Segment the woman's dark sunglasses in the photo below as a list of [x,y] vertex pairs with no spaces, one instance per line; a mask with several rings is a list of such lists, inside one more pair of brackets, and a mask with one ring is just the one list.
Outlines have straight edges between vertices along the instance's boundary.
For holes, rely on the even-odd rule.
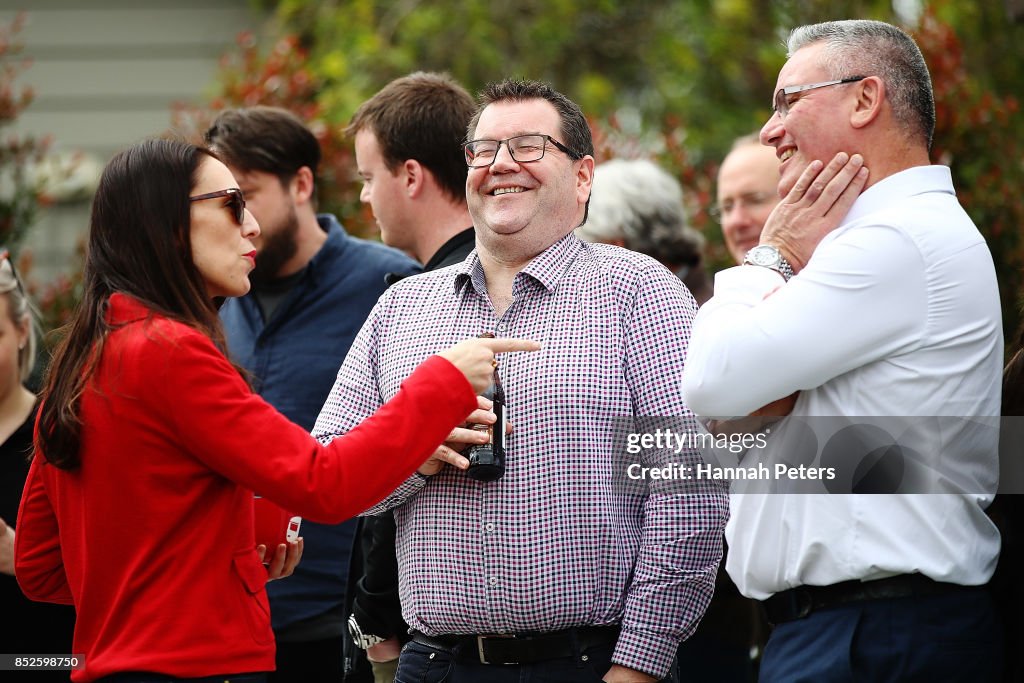
[[223,197],[228,197],[226,206],[230,208],[237,223],[242,226],[244,219],[244,212],[246,205],[244,195],[240,189],[236,188],[228,188],[226,189],[195,196],[189,197],[189,201],[192,202]]

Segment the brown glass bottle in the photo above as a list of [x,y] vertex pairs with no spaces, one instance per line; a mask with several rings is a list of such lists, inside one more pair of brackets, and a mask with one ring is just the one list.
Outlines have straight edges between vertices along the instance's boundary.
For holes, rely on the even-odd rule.
[[[491,482],[501,478],[505,472],[505,459],[506,454],[505,443],[506,435],[505,396],[497,366],[493,370],[493,384],[482,394],[493,402],[492,411],[496,416],[496,422],[490,426],[477,425],[477,429],[487,429],[489,436],[489,443],[472,446],[466,451],[465,455],[469,461],[467,476],[478,481]],[[494,336],[488,334],[480,336]]]

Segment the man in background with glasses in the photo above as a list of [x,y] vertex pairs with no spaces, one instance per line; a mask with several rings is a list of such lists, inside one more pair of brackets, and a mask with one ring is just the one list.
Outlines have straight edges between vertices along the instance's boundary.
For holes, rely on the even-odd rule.
[[719,220],[727,249],[737,264],[742,264],[748,251],[758,245],[762,229],[771,211],[779,201],[778,190],[779,171],[774,149],[762,144],[755,133],[735,139],[730,151],[722,161],[717,178],[717,201],[711,212],[713,217]]
[[[255,390],[296,424],[310,430],[354,336],[386,286],[387,273],[414,274],[420,267],[399,251],[348,235],[333,215],[316,213],[316,172],[322,155],[314,134],[292,113],[278,108],[254,107],[222,111],[204,136],[232,171],[245,197],[246,204],[261,227],[250,293],[243,297],[226,300],[220,312],[232,357],[250,372]],[[357,524],[356,519],[337,525],[316,524],[307,520],[302,523],[302,534],[308,545],[300,564],[288,580],[267,584],[277,649],[275,681],[341,681],[343,676],[343,641],[346,631],[345,595],[349,560]]]
[[[996,489],[1000,380],[1003,352],[1000,303],[992,258],[985,241],[956,198],[949,168],[930,164],[929,151],[936,120],[931,80],[920,50],[907,33],[886,23],[856,20],[804,26],[790,33],[788,60],[779,73],[773,113],[761,132],[761,141],[774,149],[780,165],[779,202],[743,265],[717,274],[715,294],[696,317],[683,393],[699,416],[743,416],[799,390],[790,418],[775,426],[765,448],[748,450],[743,464],[769,466],[825,457],[817,446],[805,452],[779,434],[811,431],[808,440],[846,452],[829,451],[836,486],[821,487],[799,475],[731,499],[727,570],[744,595],[762,600],[773,629],[760,666],[761,681],[994,681],[1000,670],[999,632],[985,584],[992,574],[1000,548],[999,532],[984,512]],[[827,416],[844,416],[838,431],[814,433]],[[864,441],[839,440],[845,432]],[[876,457],[891,470],[874,467]]]
[[[680,391],[689,326],[697,306],[679,279],[651,258],[613,246],[582,243],[572,231],[586,220],[594,167],[593,139],[578,105],[541,82],[511,80],[487,86],[468,129],[466,197],[476,230],[476,249],[463,263],[401,281],[387,291],[354,343],[313,432],[324,441],[345,432],[395,392],[416,361],[451,339],[477,334],[530,335],[544,345],[535,362],[500,357],[499,369],[512,430],[507,439],[504,476],[492,482],[469,477],[462,447],[487,438],[486,432],[457,428],[432,460],[376,509],[395,507],[402,610],[414,638],[401,652],[397,682],[502,683],[522,680],[640,682],[670,679],[677,642],[692,633],[711,596],[727,502],[724,489],[713,482],[697,482],[683,493],[657,482],[636,492],[625,486],[620,427],[640,416],[689,416]],[[494,421],[482,410],[472,422]]]

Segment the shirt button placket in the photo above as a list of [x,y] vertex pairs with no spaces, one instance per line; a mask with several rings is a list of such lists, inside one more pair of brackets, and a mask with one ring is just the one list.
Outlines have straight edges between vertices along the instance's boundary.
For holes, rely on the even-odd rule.
[[[498,546],[497,524],[493,521],[484,521],[481,526],[481,536],[483,567],[483,574],[486,578],[486,588],[485,593],[488,611],[492,616],[492,621],[489,630],[501,631],[505,630],[504,620],[500,615],[504,601],[501,597],[500,583],[503,570],[501,563],[501,552]],[[495,492],[486,489],[483,493],[484,499],[493,499]],[[493,505],[485,505],[483,509],[498,509]],[[488,489],[493,488],[493,484],[486,487]]]
[[[497,631],[506,631],[509,627],[504,617],[498,615],[503,614],[505,601],[502,597],[502,576],[505,569],[502,562],[503,552],[498,546],[500,541],[496,534],[497,524],[491,520],[483,524],[482,542],[483,546],[484,573],[488,590],[485,591],[489,610],[494,620],[493,625]],[[510,336],[511,319],[517,304],[517,298],[514,291],[512,304],[495,323],[495,336],[502,337]],[[498,487],[493,485],[485,488],[481,495],[493,504],[484,506],[484,509],[498,509],[497,500],[500,496]]]
[[496,557],[494,533],[497,525],[493,522],[485,522],[482,526],[482,536],[484,567],[484,571],[487,576],[487,584],[492,587],[496,586],[499,582]]

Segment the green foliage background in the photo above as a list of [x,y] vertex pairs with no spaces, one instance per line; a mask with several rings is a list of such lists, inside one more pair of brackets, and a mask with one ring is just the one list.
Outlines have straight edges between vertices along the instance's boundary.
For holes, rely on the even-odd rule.
[[41,186],[31,172],[31,166],[43,160],[50,140],[12,133],[10,129],[34,97],[34,89],[17,81],[30,64],[22,55],[23,46],[18,40],[18,33],[22,30],[27,15],[19,13],[10,24],[0,24],[0,245],[15,256],[26,232],[34,221],[39,207],[45,200]]
[[[709,260],[714,267],[728,263],[718,227],[707,216],[717,164],[735,137],[758,129],[768,117],[776,75],[785,59],[783,41],[792,26],[831,19],[872,17],[902,25],[918,39],[932,70],[940,113],[933,160],[951,165],[961,199],[993,247],[1002,289],[1007,335],[1019,326],[1019,297],[1024,291],[1024,200],[1024,131],[1015,94],[1024,91],[1022,60],[1024,26],[1007,15],[1011,1],[974,3],[941,0],[921,1],[923,11],[915,19],[898,15],[892,7],[915,3],[880,0],[590,0],[524,0],[506,5],[483,0],[284,0],[260,3],[273,16],[260,34],[242,36],[237,50],[226,56],[210,108],[260,103],[291,107],[312,123],[326,151],[320,191],[323,207],[340,215],[349,229],[366,234],[374,228],[366,209],[359,205],[350,143],[339,133],[357,106],[390,80],[415,70],[448,71],[473,92],[489,81],[514,75],[545,80],[580,103],[593,121],[601,161],[613,156],[649,156],[674,171],[687,189],[691,221],[709,237]],[[191,111],[198,127],[207,113]]]

